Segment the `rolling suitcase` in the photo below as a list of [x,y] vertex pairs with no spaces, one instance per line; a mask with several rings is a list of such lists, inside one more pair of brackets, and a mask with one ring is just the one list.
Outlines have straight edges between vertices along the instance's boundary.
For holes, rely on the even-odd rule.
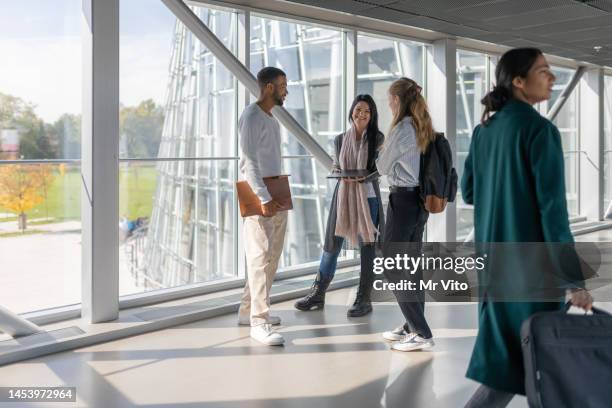
[[527,399],[531,408],[612,408],[612,315],[599,309],[593,308],[593,315],[568,314],[569,302],[564,311],[537,313],[524,322],[521,329],[522,349],[524,362]]

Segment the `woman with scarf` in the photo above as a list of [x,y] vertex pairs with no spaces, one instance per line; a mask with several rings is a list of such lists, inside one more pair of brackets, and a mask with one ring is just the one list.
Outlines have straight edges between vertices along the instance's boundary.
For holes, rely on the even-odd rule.
[[350,318],[366,315],[372,311],[370,296],[374,279],[373,266],[375,254],[375,242],[381,238],[384,227],[384,217],[375,161],[378,155],[378,151],[384,140],[384,135],[378,130],[378,114],[374,99],[369,95],[358,95],[354,100],[349,111],[350,128],[344,133],[337,136],[334,141],[335,150],[334,163],[334,170],[355,170],[368,169],[370,177],[358,179],[339,179],[334,192],[329,213],[323,253],[321,259],[318,273],[309,294],[295,303],[296,309],[303,311],[317,310],[324,307],[326,291],[335,274],[337,261],[345,239],[351,248],[360,248],[361,258],[361,270],[357,296],[347,314]]

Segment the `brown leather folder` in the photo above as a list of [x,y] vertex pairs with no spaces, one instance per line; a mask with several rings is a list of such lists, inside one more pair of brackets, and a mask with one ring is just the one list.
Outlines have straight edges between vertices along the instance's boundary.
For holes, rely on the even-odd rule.
[[[281,176],[266,177],[262,178],[270,194],[274,200],[281,204],[282,208],[279,211],[286,211],[293,208],[290,189],[288,179],[289,175],[279,175]],[[243,217],[255,215],[263,215],[261,208],[261,202],[246,180],[236,181],[236,188],[241,215]]]

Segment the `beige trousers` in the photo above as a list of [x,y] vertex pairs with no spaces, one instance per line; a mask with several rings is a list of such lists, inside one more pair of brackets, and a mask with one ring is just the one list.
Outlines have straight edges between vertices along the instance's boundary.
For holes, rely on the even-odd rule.
[[255,216],[245,217],[243,225],[247,271],[247,278],[239,310],[239,316],[250,316],[251,326],[267,323],[270,306],[270,291],[277,269],[284,243],[288,211],[282,211],[271,217]]

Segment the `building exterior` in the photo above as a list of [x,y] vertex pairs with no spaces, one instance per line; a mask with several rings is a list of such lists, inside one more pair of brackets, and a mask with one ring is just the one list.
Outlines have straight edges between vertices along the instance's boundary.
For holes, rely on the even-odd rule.
[[0,158],[6,160],[13,160],[17,158],[19,151],[19,141],[20,137],[18,129],[0,129]]

